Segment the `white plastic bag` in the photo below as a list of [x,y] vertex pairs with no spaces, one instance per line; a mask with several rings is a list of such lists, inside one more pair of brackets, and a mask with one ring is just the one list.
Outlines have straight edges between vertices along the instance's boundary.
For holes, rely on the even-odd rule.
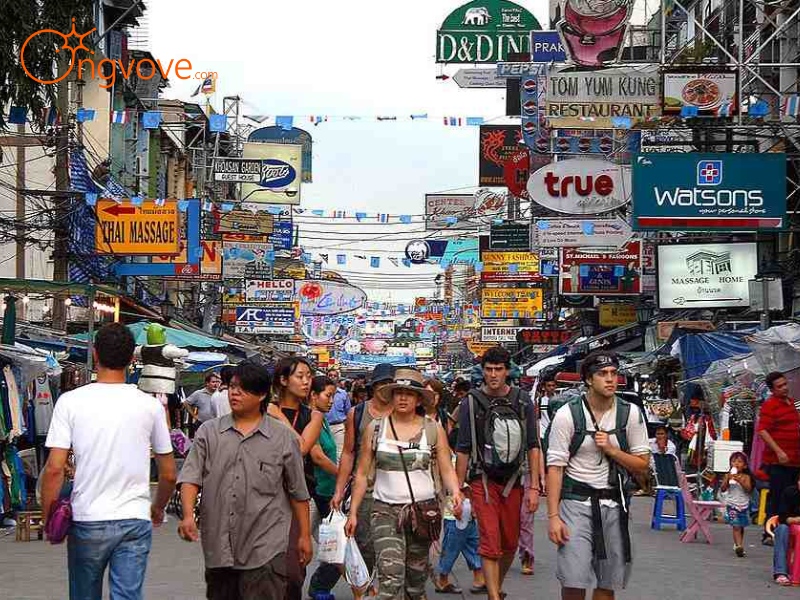
[[371,584],[372,578],[370,573],[361,554],[355,539],[351,537],[347,539],[345,551],[345,558],[344,563],[346,580],[351,587],[363,591]]
[[338,511],[331,511],[328,517],[323,519],[319,527],[319,535],[318,558],[320,562],[336,564],[343,564],[345,561],[345,550],[347,539],[345,532],[345,526],[347,519],[344,514]]

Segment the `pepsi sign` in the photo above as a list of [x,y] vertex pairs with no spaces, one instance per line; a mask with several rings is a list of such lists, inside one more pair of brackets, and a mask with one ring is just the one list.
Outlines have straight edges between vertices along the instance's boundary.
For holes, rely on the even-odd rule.
[[558,63],[566,61],[566,53],[558,31],[531,31],[530,38],[531,58],[533,63],[547,63],[554,62]]
[[261,174],[259,182],[260,187],[276,190],[285,188],[294,182],[297,178],[297,173],[294,167],[285,161],[277,159],[265,159],[261,161]]

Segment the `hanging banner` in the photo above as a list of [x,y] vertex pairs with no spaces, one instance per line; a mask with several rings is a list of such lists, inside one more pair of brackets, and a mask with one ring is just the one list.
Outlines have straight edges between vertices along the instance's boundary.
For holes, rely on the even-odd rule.
[[542,312],[543,304],[543,290],[535,288],[482,288],[481,317],[486,318],[536,318]]
[[324,280],[300,280],[295,283],[296,294],[300,302],[301,315],[333,315],[355,311],[365,306],[367,297],[364,291],[354,286],[336,281]]
[[248,138],[247,142],[265,142],[296,145],[302,146],[302,158],[301,162],[302,174],[302,183],[312,183],[312,170],[313,142],[312,137],[307,131],[294,127],[287,129],[281,126],[272,126],[257,129],[251,132]]
[[583,129],[609,129],[620,126],[623,121],[628,128],[634,124],[648,120],[661,114],[661,81],[656,66],[643,69],[606,69],[595,71],[554,71],[548,75],[546,96],[546,116],[551,126],[561,128],[571,127]]
[[538,21],[527,9],[507,0],[474,0],[461,6],[449,14],[437,32],[436,47],[436,63],[457,63],[464,64],[501,62],[508,59],[510,53],[529,53],[530,31],[541,29]]
[[786,155],[779,153],[661,153],[638,155],[633,163],[635,204],[633,214],[633,228],[637,230],[693,230],[697,231],[718,230],[781,230],[786,224],[787,172]]
[[663,74],[663,114],[680,114],[684,106],[696,107],[699,116],[716,116],[721,107],[726,107],[722,116],[736,115],[738,110],[737,95],[737,72],[725,71],[727,72],[708,72],[696,73],[667,72]]
[[276,302],[289,302],[293,300],[294,296],[294,280],[290,279],[280,279],[278,280],[247,280],[245,283],[245,300],[248,302],[262,302],[267,301]]
[[679,308],[684,309],[750,307],[749,280],[754,279],[758,270],[757,243],[732,243],[728,244],[676,245],[658,246],[658,299],[660,308]]
[[615,328],[637,322],[637,317],[636,306],[632,304],[614,303],[601,303],[599,307],[599,326],[607,328]]
[[274,302],[258,306],[242,306],[236,307],[235,315],[235,333],[240,334],[267,334],[290,335],[294,334],[296,324],[299,319],[297,302]]
[[272,279],[273,263],[267,260],[268,255],[274,252],[273,246],[267,243],[230,241],[226,240],[223,244],[223,278],[228,279],[240,279],[244,278],[265,279]]
[[264,204],[262,203],[299,205],[301,198],[301,166],[302,146],[293,144],[246,142],[243,148],[243,158],[249,158],[260,159],[262,164],[261,176],[258,183],[242,183],[241,188],[241,202]]
[[490,250],[503,251],[529,251],[531,247],[530,237],[531,233],[530,224],[526,223],[522,224],[518,223],[504,223],[500,224],[491,224],[490,229],[489,246]]
[[484,282],[503,282],[526,281],[539,278],[539,254],[532,252],[518,252],[484,251],[480,253],[483,266],[480,279]]
[[579,215],[593,215],[617,209],[625,205],[630,201],[632,189],[630,167],[598,159],[567,159],[546,165],[533,174],[528,183],[529,197],[538,204],[556,212]]
[[520,150],[519,142],[522,136],[520,127],[512,125],[481,125],[479,136],[479,186],[505,186],[505,163]]
[[581,252],[579,249],[565,248],[561,250],[560,281],[560,295],[594,295],[598,296],[635,295],[641,294],[641,241],[629,241],[619,252],[606,254]]

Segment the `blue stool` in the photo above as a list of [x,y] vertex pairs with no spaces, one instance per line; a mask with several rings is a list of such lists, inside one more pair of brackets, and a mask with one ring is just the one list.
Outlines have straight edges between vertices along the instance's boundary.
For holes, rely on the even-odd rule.
[[[676,525],[678,531],[682,531],[686,529],[686,517],[684,500],[680,490],[664,489],[657,489],[651,525],[651,529],[660,530],[662,525]],[[675,501],[676,513],[674,516],[664,514],[664,507],[665,501],[671,499]]]

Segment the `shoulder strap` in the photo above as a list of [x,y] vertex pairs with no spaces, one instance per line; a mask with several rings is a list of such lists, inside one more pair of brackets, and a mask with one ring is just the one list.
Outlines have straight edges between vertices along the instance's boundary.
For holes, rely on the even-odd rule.
[[471,435],[471,461],[473,465],[478,464],[480,453],[478,449],[476,425],[476,419],[475,410],[476,398],[471,392],[468,396],[468,405],[470,425]]
[[627,427],[631,409],[630,403],[625,400],[618,398],[617,401],[615,430],[616,437],[621,451],[628,453],[629,449],[629,444],[627,436]]
[[401,463],[407,483],[408,488],[410,493],[411,503],[416,505],[413,489],[405,462],[403,454],[403,448],[399,445],[400,441],[395,429],[391,416],[388,417],[389,424],[391,428],[393,436],[398,443],[397,447],[400,457]]
[[490,402],[489,397],[480,390],[476,388],[470,391],[469,394],[470,397],[475,399],[476,402],[480,405],[481,409],[485,411],[489,409]]
[[356,445],[354,450],[356,454],[360,451],[361,427],[363,421],[366,402],[363,402],[354,407],[354,425],[355,441]]
[[570,457],[574,456],[582,444],[586,435],[586,419],[581,398],[573,398],[567,402],[573,419],[574,432],[570,443],[569,452]]

